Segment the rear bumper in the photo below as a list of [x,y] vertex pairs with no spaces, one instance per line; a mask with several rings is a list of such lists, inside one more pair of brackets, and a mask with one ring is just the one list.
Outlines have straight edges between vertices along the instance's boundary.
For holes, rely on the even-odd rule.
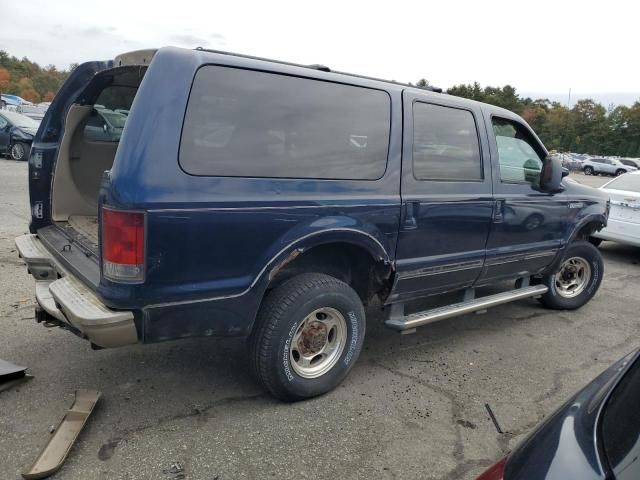
[[138,343],[138,336],[132,311],[113,310],[105,306],[95,293],[61,266],[48,251],[35,234],[28,234],[16,238],[15,243],[20,256],[25,262],[30,272],[36,280],[36,301],[42,309],[60,321],[70,325],[93,343],[104,348],[118,347]]

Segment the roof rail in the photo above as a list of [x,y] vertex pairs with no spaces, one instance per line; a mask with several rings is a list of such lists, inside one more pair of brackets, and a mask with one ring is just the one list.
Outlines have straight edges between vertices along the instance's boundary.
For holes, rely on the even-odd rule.
[[237,53],[200,47],[196,47],[195,50],[218,54],[226,55],[255,60],[266,61],[283,65],[314,69],[321,71],[334,73],[353,77],[377,81],[414,88],[426,90],[437,93],[442,93],[442,88],[429,86],[420,87],[406,83],[393,81],[385,79],[344,72],[332,70],[325,65],[319,64],[306,65],[260,57]]

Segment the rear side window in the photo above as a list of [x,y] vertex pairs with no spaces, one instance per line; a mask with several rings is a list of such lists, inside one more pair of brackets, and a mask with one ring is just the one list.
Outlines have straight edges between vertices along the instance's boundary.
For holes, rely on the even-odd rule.
[[482,167],[476,126],[474,118],[470,111],[424,103],[416,102],[413,107],[414,126],[413,139],[413,170],[415,178],[419,180],[440,180],[473,181],[482,180]]
[[195,77],[184,122],[180,150],[180,164],[186,172],[194,175],[285,178],[349,179],[375,180],[382,176],[386,168],[390,123],[390,97],[383,91],[282,75],[216,66],[205,66],[198,71]]
[[542,157],[536,150],[539,146],[526,128],[516,122],[510,120],[494,117],[492,121],[498,149],[499,167],[501,181],[507,183],[528,183],[534,186],[539,186],[542,166]]

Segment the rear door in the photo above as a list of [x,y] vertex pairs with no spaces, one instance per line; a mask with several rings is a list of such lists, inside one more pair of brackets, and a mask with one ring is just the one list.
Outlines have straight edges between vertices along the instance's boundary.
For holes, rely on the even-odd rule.
[[505,118],[485,113],[485,120],[488,126],[492,158],[495,206],[487,248],[487,256],[483,273],[480,281],[488,283],[498,280],[536,274],[552,263],[561,246],[568,223],[568,203],[566,194],[562,192],[553,194],[540,191],[539,187],[542,162],[546,154],[545,149],[526,125],[512,118]]
[[402,203],[403,209],[397,249],[397,280],[390,298],[391,302],[472,285],[482,270],[492,213],[492,189],[490,160],[485,128],[480,109],[473,105],[455,98],[431,94],[427,96],[417,92],[405,91],[403,95],[404,121],[402,172]]

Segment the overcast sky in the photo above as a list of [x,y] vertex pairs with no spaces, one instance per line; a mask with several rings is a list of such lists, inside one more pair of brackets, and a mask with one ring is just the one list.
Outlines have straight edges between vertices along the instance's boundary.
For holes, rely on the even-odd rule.
[[334,69],[408,82],[425,77],[434,85],[446,88],[455,84],[477,81],[484,85],[513,85],[522,93],[564,95],[571,87],[575,98],[584,93],[626,94],[640,92],[640,65],[637,48],[640,43],[637,25],[640,5],[630,0],[565,2],[561,0],[511,1],[462,1],[416,2],[302,1],[181,1],[110,0],[106,2],[59,0],[0,0],[0,48],[18,57],[25,56],[43,65],[52,64],[64,69],[72,62],[110,58],[125,51],[169,45],[189,47],[202,46],[302,63],[322,63]]

